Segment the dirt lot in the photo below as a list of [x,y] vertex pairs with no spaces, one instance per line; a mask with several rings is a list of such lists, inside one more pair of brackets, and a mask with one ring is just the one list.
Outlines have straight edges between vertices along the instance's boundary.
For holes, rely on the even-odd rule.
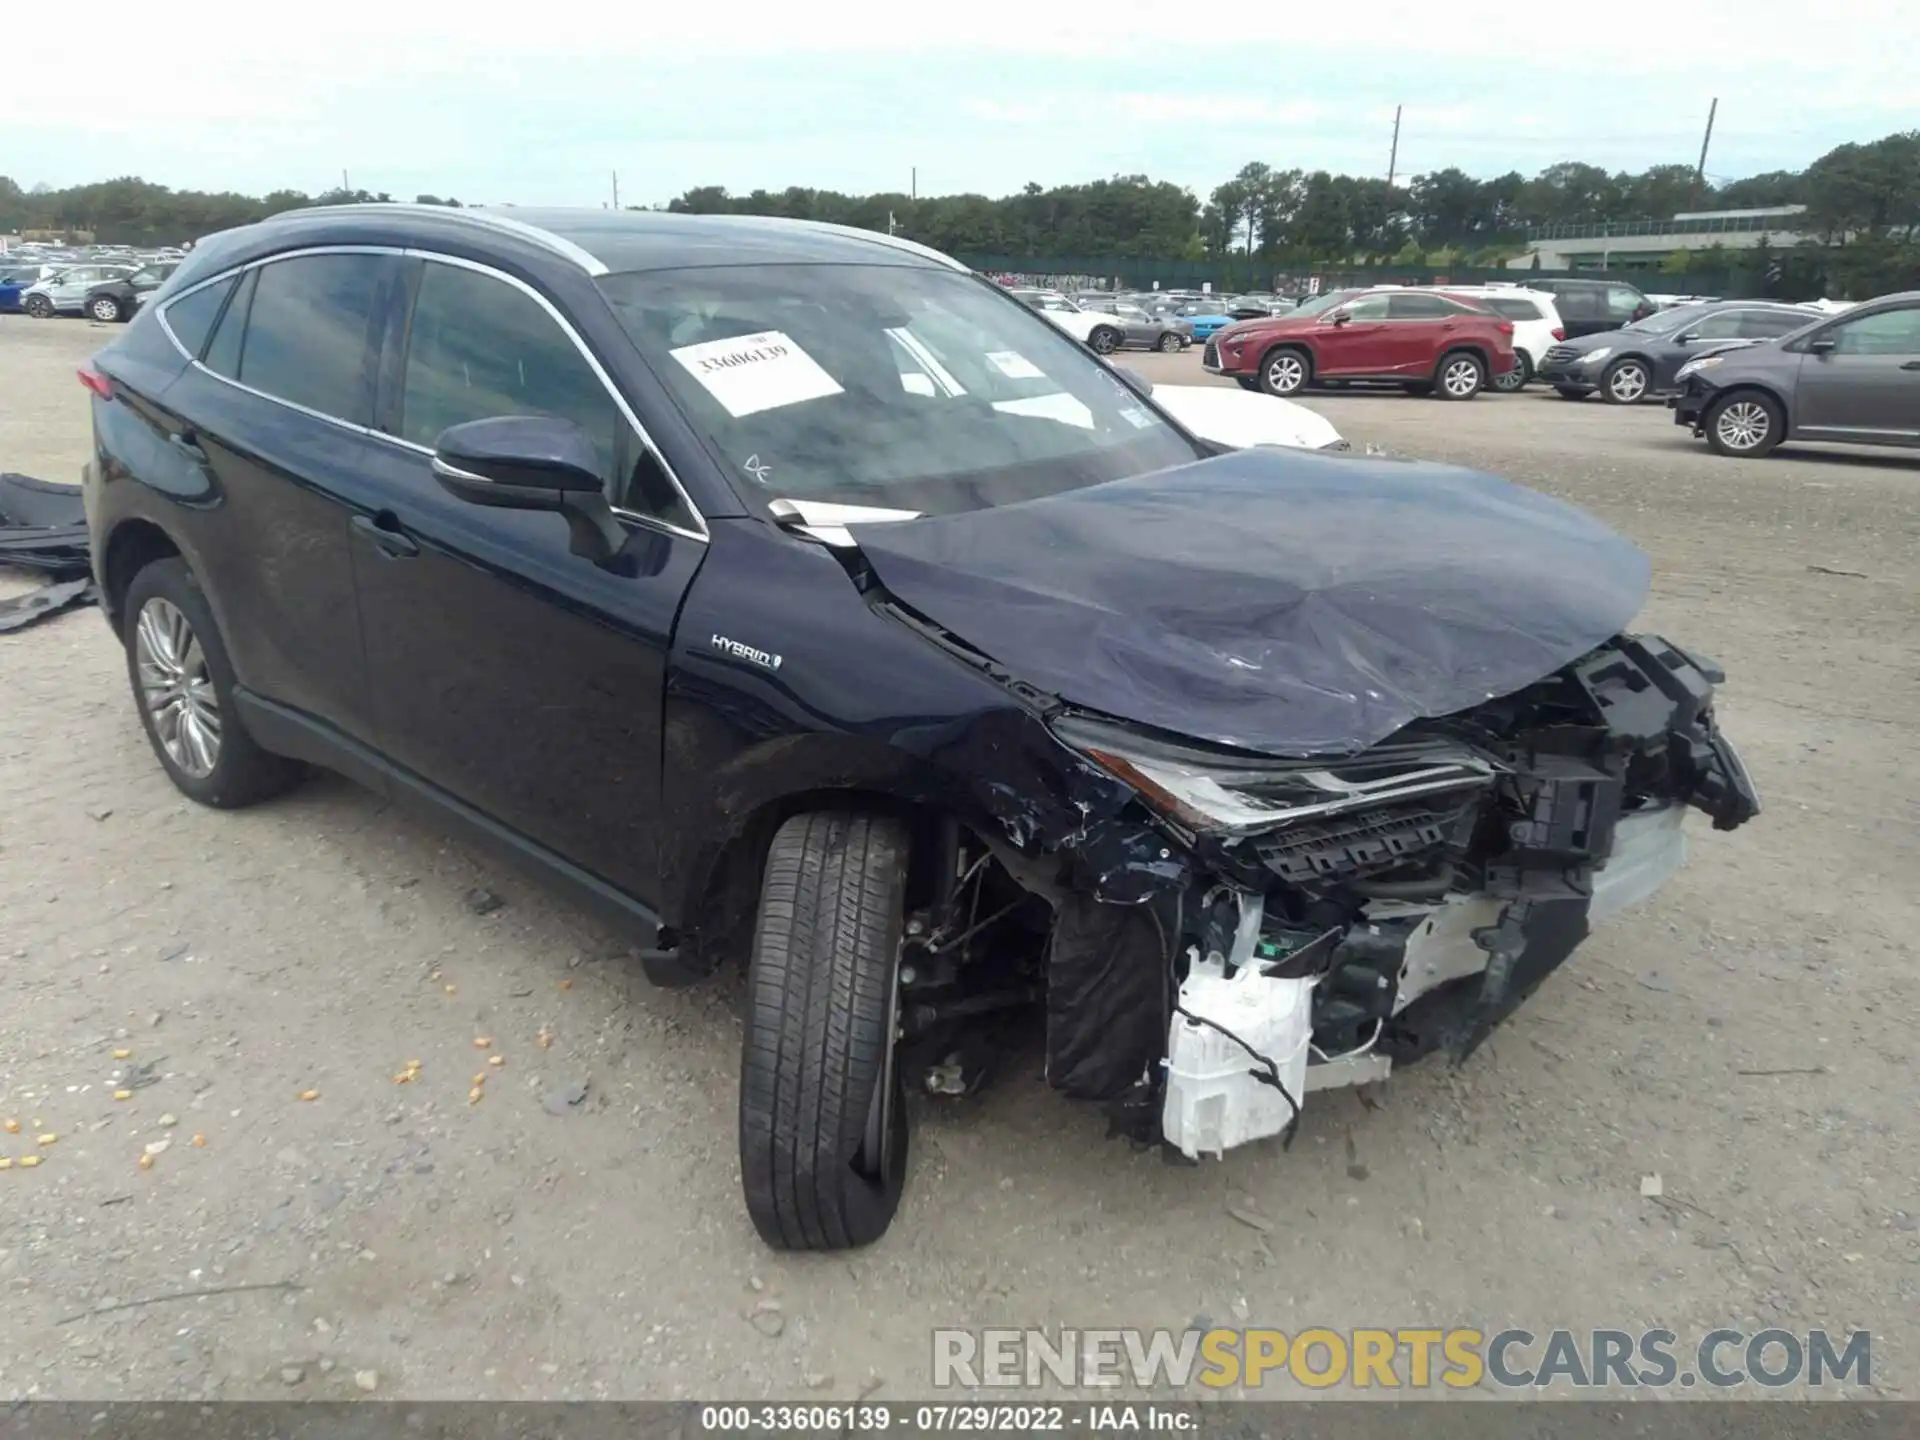
[[[1601,933],[1462,1071],[1431,1060],[1372,1092],[1321,1097],[1290,1154],[1269,1143],[1192,1170],[1105,1139],[1101,1120],[1048,1094],[1035,1064],[963,1107],[920,1110],[907,1203],[886,1240],[849,1258],[781,1258],[760,1246],[740,1205],[734,1150],[737,982],[676,994],[649,989],[618,936],[335,779],[242,815],[199,810],[167,785],[133,718],[120,650],[95,613],[72,614],[0,641],[0,1115],[21,1121],[0,1152],[44,1158],[0,1175],[0,1394],[73,1397],[461,1396],[514,1398],[926,1394],[934,1325],[1388,1325],[1873,1328],[1876,1389],[1915,1395],[1920,1288],[1914,1072],[1920,918],[1920,463],[1911,457],[1803,452],[1756,463],[1712,459],[1656,408],[1627,412],[1531,394],[1459,404],[1362,394],[1312,399],[1355,443],[1485,468],[1589,507],[1650,551],[1657,574],[1647,621],[1726,664],[1723,712],[1769,803],[1764,817],[1732,837],[1696,831],[1693,865],[1655,903]],[[87,324],[0,317],[0,469],[75,480],[88,435],[74,364],[112,335]],[[1159,381],[1205,378],[1189,355],[1130,361]],[[1241,1195],[1276,1222],[1266,1234],[1227,1213]],[[505,902],[482,916],[467,901],[477,886]],[[277,1286],[153,1303],[181,1291]]]

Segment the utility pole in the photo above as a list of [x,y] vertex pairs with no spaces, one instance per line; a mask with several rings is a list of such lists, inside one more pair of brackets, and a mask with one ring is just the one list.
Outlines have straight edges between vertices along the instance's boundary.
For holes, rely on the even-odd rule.
[[347,170],[344,167],[341,174],[341,187],[343,192],[350,192],[351,189]]
[[1403,107],[1397,104],[1396,109],[1390,155],[1389,169],[1387,175],[1387,184],[1390,190],[1393,185],[1397,169],[1397,153]]
[[910,200],[917,201],[917,166],[911,168],[910,177]]
[[1717,109],[1717,96],[1711,102],[1694,182],[1693,203],[1696,209],[1700,202],[1704,186],[1704,172]]
[[612,209],[618,211],[620,207],[618,177],[617,170],[611,171],[612,179]]

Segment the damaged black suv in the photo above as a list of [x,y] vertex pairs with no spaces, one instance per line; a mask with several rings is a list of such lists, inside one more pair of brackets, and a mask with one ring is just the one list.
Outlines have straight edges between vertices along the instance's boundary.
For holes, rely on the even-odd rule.
[[747,1209],[770,1244],[823,1250],[874,1240],[895,1214],[907,1163],[906,1088],[963,1094],[980,1080],[986,1027],[1043,1016],[1048,1080],[1140,1137],[1195,1156],[1289,1129],[1310,1091],[1375,1078],[1438,1047],[1464,1056],[1606,916],[1658,889],[1682,862],[1689,808],[1729,830],[1758,812],[1754,790],[1714,718],[1714,667],[1661,638],[1626,635],[1649,581],[1643,555],[1577,510],[1488,476],[1433,465],[1208,444],[1177,424],[1139,383],[944,256],[883,236],[797,222],[634,213],[492,213],[389,205],[303,211],[204,240],[124,333],[85,369],[96,443],[84,485],[96,576],[155,755],[182,792],[215,807],[265,800],[317,763],[431,812],[645,931],[650,974],[687,984],[736,959],[749,964],[739,1135]]

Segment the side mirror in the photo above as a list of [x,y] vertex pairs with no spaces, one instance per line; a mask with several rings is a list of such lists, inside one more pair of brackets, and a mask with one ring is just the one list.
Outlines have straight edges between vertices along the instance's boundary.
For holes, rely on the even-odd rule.
[[1352,319],[1351,313],[1346,311],[1337,311],[1328,318],[1328,323],[1338,326],[1350,323]]
[[1697,332],[1689,331],[1676,337],[1675,343],[1684,345],[1697,342],[1701,337]]
[[1121,380],[1131,389],[1143,398],[1150,398],[1153,392],[1153,384],[1138,372],[1127,366],[1115,364],[1112,368]]
[[627,538],[605,499],[599,454],[587,436],[574,422],[543,416],[501,416],[463,423],[444,430],[435,442],[432,471],[443,488],[464,501],[488,507],[559,512],[568,520],[572,552],[601,565],[620,552]]
[[1837,341],[1829,336],[1821,336],[1811,339],[1808,343],[1806,348],[1811,353],[1821,355],[1832,353],[1837,347]]

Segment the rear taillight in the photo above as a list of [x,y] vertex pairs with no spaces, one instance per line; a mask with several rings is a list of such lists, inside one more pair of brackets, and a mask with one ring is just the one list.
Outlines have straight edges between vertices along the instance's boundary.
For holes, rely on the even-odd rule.
[[1563,327],[1554,327],[1550,332],[1552,337],[1557,343],[1566,340],[1566,333]]
[[109,400],[113,399],[113,388],[111,378],[88,365],[83,365],[76,370],[79,381],[86,389],[103,399]]
[[1496,322],[1496,328],[1497,332],[1503,335],[1512,335],[1515,331],[1515,327],[1512,321],[1503,319]]

